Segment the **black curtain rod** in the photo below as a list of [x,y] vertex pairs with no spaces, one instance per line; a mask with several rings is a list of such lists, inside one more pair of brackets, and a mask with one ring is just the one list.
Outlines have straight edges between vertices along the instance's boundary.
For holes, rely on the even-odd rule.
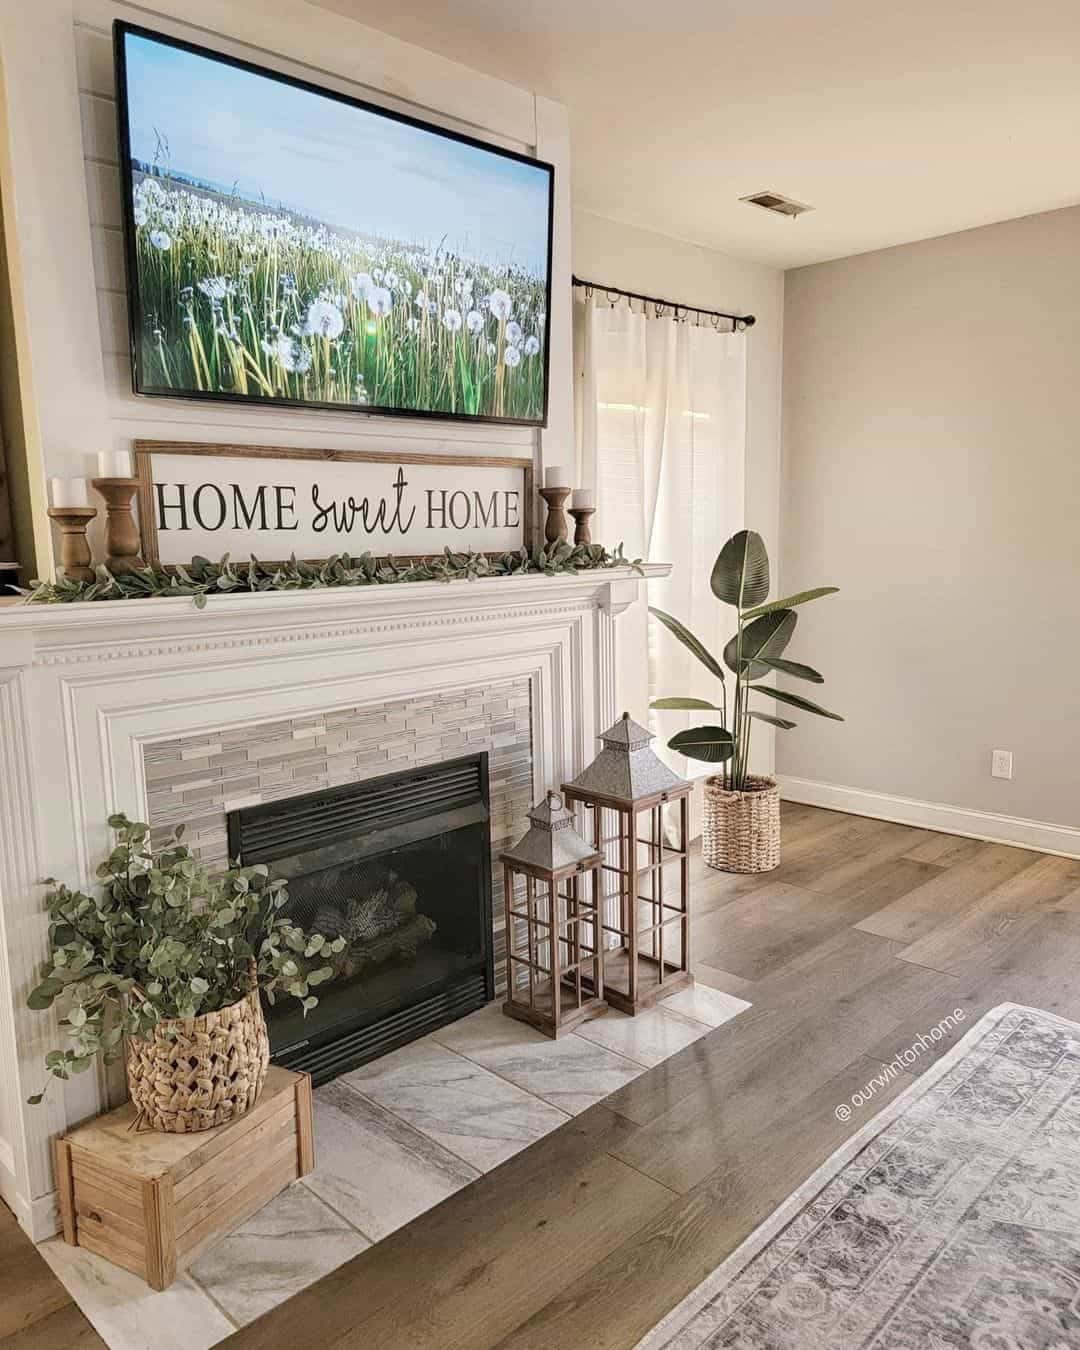
[[680,311],[710,318],[719,318],[731,321],[737,330],[741,327],[748,328],[755,324],[757,318],[753,315],[739,315],[706,309],[641,294],[613,286],[607,286],[572,275],[572,287],[590,289],[595,292],[618,296],[675,311],[676,317]]

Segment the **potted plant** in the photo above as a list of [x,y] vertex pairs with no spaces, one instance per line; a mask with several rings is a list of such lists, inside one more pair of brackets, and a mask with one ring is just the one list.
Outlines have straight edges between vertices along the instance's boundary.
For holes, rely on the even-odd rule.
[[[737,630],[722,651],[722,664],[680,621],[655,607],[649,610],[721,682],[721,704],[693,697],[664,697],[650,704],[655,709],[720,711],[721,722],[680,731],[667,744],[692,759],[723,765],[720,773],[705,779],[703,854],[708,866],[736,872],[759,872],[774,869],[780,862],[780,791],[774,779],[749,772],[750,729],[757,720],[786,731],[797,723],[762,710],[751,701],[761,697],[840,722],[842,718],[800,695],[760,682],[774,672],[818,684],[824,679],[815,669],[783,657],[797,624],[796,606],[837,591],[837,587],[819,587],[769,602],[770,570],[767,551],[761,535],[744,529],[728,540],[716,560],[709,580],[714,596],[736,609]],[[726,669],[735,678],[730,700]]]
[[85,894],[49,878],[47,899],[51,960],[45,977],[28,997],[30,1008],[47,1009],[58,1003],[70,1045],[45,1056],[46,1072],[61,1080],[88,1069],[100,1054],[109,1063],[125,1052],[129,1091],[143,1122],[160,1131],[179,1132],[206,1129],[243,1115],[258,1099],[269,1064],[269,1045],[259,992],[272,1003],[279,992],[298,998],[306,1012],[319,1002],[311,990],[334,976],[328,958],[344,949],[344,941],[301,930],[282,913],[288,898],[284,882],[270,879],[266,866],[234,867],[213,876],[180,841],[182,828],[159,850],[151,846],[149,827],[118,814],[108,818],[118,842],[97,870],[98,895]]

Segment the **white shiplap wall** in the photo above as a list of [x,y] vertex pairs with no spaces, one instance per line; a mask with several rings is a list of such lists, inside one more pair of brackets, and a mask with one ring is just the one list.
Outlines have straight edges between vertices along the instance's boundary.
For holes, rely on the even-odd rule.
[[[108,413],[117,448],[126,447],[134,437],[169,438],[245,443],[318,445],[330,448],[403,448],[407,445],[431,452],[533,455],[539,434],[527,428],[443,423],[345,413],[221,405],[137,397],[132,393],[116,123],[115,92],[111,32],[101,5],[93,22],[83,18],[74,27],[86,183]],[[515,150],[532,152],[532,145],[412,105],[360,85],[319,72],[178,23],[153,19],[118,4],[103,9],[220,50],[238,54],[394,109],[401,109]]]

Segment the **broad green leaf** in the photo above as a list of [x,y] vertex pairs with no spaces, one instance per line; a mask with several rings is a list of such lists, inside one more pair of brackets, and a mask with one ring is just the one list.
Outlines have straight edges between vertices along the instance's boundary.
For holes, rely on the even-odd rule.
[[789,676],[815,683],[824,683],[824,677],[814,669],[805,664],[767,655],[761,657],[761,663],[771,669]]
[[769,560],[764,540],[757,532],[744,530],[737,533],[725,543],[713,566],[710,581],[711,589],[718,599],[739,609],[762,605],[767,598],[770,584]]
[[[750,679],[760,679],[768,673],[768,667],[763,663],[765,656],[778,656],[786,647],[796,627],[797,616],[792,610],[775,612],[753,622],[745,627],[742,634],[741,655],[742,672]],[[738,674],[737,653],[740,649],[738,634],[725,645],[723,657],[729,669]]]
[[677,733],[668,742],[669,747],[691,758],[706,762],[724,762],[734,755],[734,741],[730,732],[720,726],[702,726]]
[[657,608],[650,606],[648,611],[656,618],[701,661],[703,665],[723,683],[726,679],[723,667],[700,641],[674,617]]
[[767,723],[781,729],[789,730],[794,728],[798,725],[791,721],[769,714],[754,710],[750,710],[749,716],[753,719]]
[[744,620],[753,619],[777,609],[792,608],[815,599],[839,592],[839,587],[826,586],[807,590],[767,603],[759,603],[754,608],[744,611],[742,616]]
[[671,697],[657,699],[651,702],[650,707],[655,710],[718,710],[717,706],[706,700],[690,697]]
[[762,685],[750,685],[750,689],[772,697],[779,701],[815,714],[839,721],[845,720],[842,716],[825,709],[807,699],[783,689],[777,689]]

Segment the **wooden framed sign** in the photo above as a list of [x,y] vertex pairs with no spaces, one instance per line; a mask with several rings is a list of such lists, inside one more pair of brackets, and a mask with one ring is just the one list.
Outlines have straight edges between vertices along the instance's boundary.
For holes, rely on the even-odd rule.
[[261,562],[276,563],[292,557],[317,562],[338,553],[432,557],[446,548],[492,553],[515,550],[532,542],[533,472],[531,459],[383,453],[137,440],[134,446],[143,555],[148,563],[166,566],[186,564],[197,554],[215,561],[227,553],[239,562],[254,554]]

